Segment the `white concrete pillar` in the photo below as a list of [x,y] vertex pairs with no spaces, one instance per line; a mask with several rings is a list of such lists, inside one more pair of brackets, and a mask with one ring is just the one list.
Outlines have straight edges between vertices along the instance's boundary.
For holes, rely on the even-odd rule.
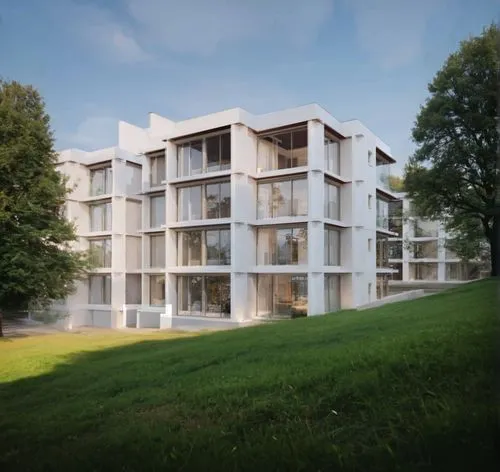
[[309,271],[307,275],[308,275],[308,316],[320,315],[325,313],[324,281],[324,276],[323,272],[317,272]]
[[317,120],[312,120],[308,122],[308,166],[310,170],[317,171],[324,171],[324,124]]
[[231,320],[236,321],[242,321],[251,317],[253,315],[249,313],[248,298],[248,274],[245,272],[232,272],[230,276],[230,283],[231,287],[230,291],[231,295]]

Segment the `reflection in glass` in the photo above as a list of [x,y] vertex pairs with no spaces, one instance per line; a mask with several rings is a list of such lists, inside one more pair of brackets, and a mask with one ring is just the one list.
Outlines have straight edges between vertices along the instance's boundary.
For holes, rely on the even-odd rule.
[[307,276],[303,275],[269,275],[259,274],[257,277],[257,317],[295,317],[306,316],[308,307]]
[[165,275],[152,275],[149,277],[150,287],[150,306],[161,306],[165,305]]

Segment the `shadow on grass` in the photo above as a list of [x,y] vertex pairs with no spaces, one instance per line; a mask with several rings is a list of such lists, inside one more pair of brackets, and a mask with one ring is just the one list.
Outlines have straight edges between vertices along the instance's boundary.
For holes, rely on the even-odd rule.
[[70,355],[46,375],[0,384],[0,469],[5,470],[219,470],[278,470],[447,471],[492,470],[495,465],[494,443],[496,406],[493,384],[494,360],[494,335],[498,330],[486,284],[475,291],[462,291],[460,299],[447,296],[422,299],[413,303],[347,315],[333,316],[170,340],[146,340],[133,344]]

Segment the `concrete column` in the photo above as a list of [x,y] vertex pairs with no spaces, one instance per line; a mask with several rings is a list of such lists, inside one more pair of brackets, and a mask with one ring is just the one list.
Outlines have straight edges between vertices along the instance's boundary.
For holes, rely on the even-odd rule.
[[236,321],[240,321],[251,318],[254,313],[250,313],[248,295],[248,274],[245,272],[232,272],[230,276],[231,291],[231,320]]
[[307,275],[308,275],[308,316],[320,315],[325,313],[324,281],[324,276],[323,272],[317,272],[309,271]]
[[324,125],[319,121],[313,120],[308,122],[308,166],[310,170],[320,171],[324,170]]
[[172,315],[178,315],[177,284],[177,277],[175,274],[167,273],[165,280],[165,305],[172,305]]
[[177,158],[177,146],[173,143],[171,141],[167,141],[166,146],[166,176],[167,184],[171,180],[178,177],[177,166],[178,159]]

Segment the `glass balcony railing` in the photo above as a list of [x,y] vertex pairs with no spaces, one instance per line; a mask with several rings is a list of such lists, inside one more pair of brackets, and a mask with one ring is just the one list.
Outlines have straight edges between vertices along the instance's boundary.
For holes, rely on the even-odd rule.
[[390,170],[389,165],[378,165],[376,168],[376,184],[377,186],[387,190],[390,190]]

